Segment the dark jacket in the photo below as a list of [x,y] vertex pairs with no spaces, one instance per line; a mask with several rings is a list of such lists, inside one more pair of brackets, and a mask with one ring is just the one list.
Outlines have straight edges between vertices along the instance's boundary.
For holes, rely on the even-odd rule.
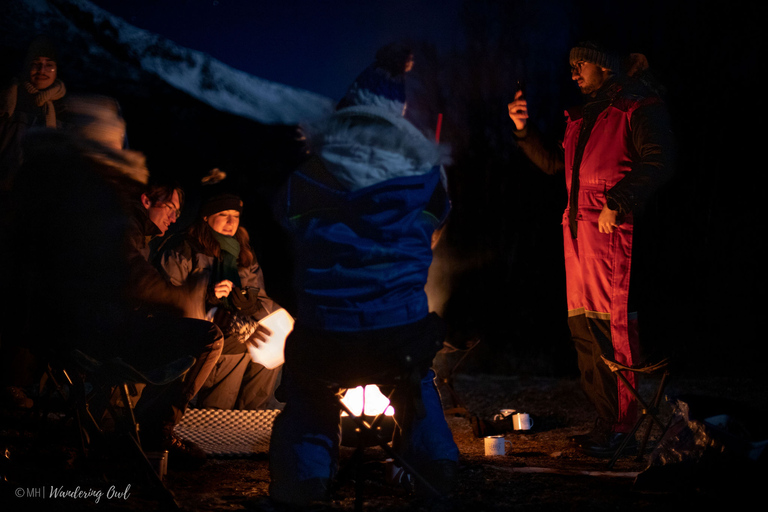
[[13,191],[15,210],[10,245],[14,247],[12,273],[19,283],[16,299],[26,314],[16,319],[27,334],[41,344],[50,343],[57,347],[69,345],[99,345],[116,337],[134,314],[126,298],[130,275],[124,249],[129,216],[129,196],[139,193],[147,175],[142,156],[131,152],[109,151],[65,132],[46,129],[27,133],[24,146],[25,159]]
[[[209,276],[215,264],[214,257],[206,254],[200,244],[187,235],[176,241],[172,238],[160,254],[160,265],[168,280],[175,286],[182,286],[197,276]],[[254,258],[252,265],[245,267],[238,267],[241,288],[257,289],[258,300],[262,307],[253,316],[257,321],[281,307],[266,295],[262,268]],[[205,299],[205,306],[206,312],[214,307],[222,307],[222,302],[214,297],[209,291]],[[217,284],[213,282],[209,285]]]
[[183,286],[175,286],[167,281],[164,277],[149,261],[150,250],[149,243],[154,237],[159,236],[161,232],[149,217],[145,208],[137,202],[133,206],[126,233],[126,245],[125,252],[127,257],[130,279],[130,284],[127,291],[134,308],[151,315],[187,316],[193,318],[205,318],[202,305],[207,283],[207,275],[197,275]]
[[22,84],[14,82],[11,86],[0,91],[0,190],[8,191],[12,188],[14,179],[22,163],[22,146],[24,137],[29,129],[46,127],[48,122],[53,122],[58,126],[57,114],[62,110],[62,100],[57,100],[50,102],[53,106],[52,115],[47,115],[48,104],[40,106],[36,104],[34,96],[28,92]]
[[127,325],[150,314],[193,315],[191,291],[201,297],[205,286],[178,288],[166,283],[161,275],[146,259],[146,239],[153,234],[147,213],[136,208],[133,200],[140,195],[148,175],[142,154],[133,151],[108,149],[63,131],[46,129],[28,132],[24,145],[25,161],[19,173],[13,195],[16,213],[9,245],[13,247],[12,272],[19,283],[17,300],[22,303],[27,316],[17,319],[31,335],[43,327],[55,329],[55,333],[35,337],[41,341],[83,347],[95,354],[104,342],[116,346],[125,335]]

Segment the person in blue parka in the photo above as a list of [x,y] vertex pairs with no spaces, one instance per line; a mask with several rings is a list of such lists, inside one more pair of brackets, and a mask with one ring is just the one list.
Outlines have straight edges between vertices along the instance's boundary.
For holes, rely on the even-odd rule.
[[447,160],[446,152],[404,118],[405,100],[404,75],[413,64],[411,51],[396,44],[379,49],[375,62],[356,79],[331,116],[303,127],[309,153],[308,158],[288,179],[276,208],[293,240],[297,310],[295,328],[286,342],[283,379],[277,393],[286,406],[274,423],[270,447],[270,498],[279,504],[302,505],[325,500],[336,473],[340,438],[340,410],[334,393],[340,388],[374,382],[381,377],[410,374],[417,399],[395,405],[398,427],[394,447],[439,490],[448,494],[455,478],[458,450],[446,421],[430,365],[435,354],[442,346],[445,332],[442,320],[429,310],[424,288],[432,258],[431,237],[450,210],[442,166]]

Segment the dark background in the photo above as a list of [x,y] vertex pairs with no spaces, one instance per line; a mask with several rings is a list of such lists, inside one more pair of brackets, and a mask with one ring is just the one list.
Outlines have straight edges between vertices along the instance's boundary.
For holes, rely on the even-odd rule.
[[[372,58],[375,48],[393,38],[405,38],[413,45],[417,65],[409,77],[409,116],[420,128],[433,131],[438,113],[444,114],[441,141],[453,147],[454,164],[448,168],[454,208],[438,253],[452,294],[444,309],[454,344],[483,339],[466,364],[486,372],[574,374],[575,361],[566,326],[560,219],[566,198],[562,177],[549,177],[531,167],[514,144],[506,108],[519,80],[524,82],[532,116],[542,129],[556,137],[563,135],[563,108],[580,100],[569,75],[568,49],[579,40],[597,38],[647,56],[654,74],[663,84],[679,147],[677,173],[655,197],[637,228],[633,283],[639,302],[644,341],[649,353],[673,353],[684,371],[701,375],[739,374],[761,370],[766,337],[763,332],[765,271],[762,239],[764,125],[761,99],[765,97],[759,71],[765,47],[758,10],[751,2],[730,2],[713,7],[692,1],[625,2],[560,0],[536,1],[460,1],[451,22],[442,16],[453,4],[438,4],[391,19],[379,15],[380,32],[358,22],[372,15],[330,2],[322,17],[315,11],[243,11],[274,27],[268,43],[249,45],[249,38],[265,30],[233,24],[231,30],[259,64],[251,70],[239,62],[230,63],[254,74],[337,97]],[[248,202],[243,224],[251,231],[273,297],[291,305],[289,258],[285,243],[268,207],[276,187],[302,155],[292,126],[268,126],[217,111],[163,83],[110,46],[109,32],[63,1],[50,0],[68,20],[74,20],[83,33],[62,43],[61,75],[71,92],[98,92],[119,98],[128,124],[131,147],[146,152],[152,174],[177,177],[189,191],[190,205],[177,227],[181,228],[193,218],[198,179],[214,166],[225,169]],[[13,70],[40,21],[29,15],[2,25],[3,70]],[[157,2],[171,9],[157,26],[182,33],[185,26],[202,45],[204,18],[196,28],[182,14],[210,12],[192,2]],[[334,36],[334,24],[341,20],[362,30]],[[54,36],[61,23],[57,17],[45,26]],[[297,59],[301,53],[320,66],[310,67]],[[107,51],[94,57],[94,45]],[[136,10],[134,23],[146,22]],[[117,2],[97,1],[106,8]]]

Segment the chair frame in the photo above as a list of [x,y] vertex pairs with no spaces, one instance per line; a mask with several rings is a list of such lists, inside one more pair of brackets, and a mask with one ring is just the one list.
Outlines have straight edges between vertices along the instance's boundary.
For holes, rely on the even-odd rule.
[[[180,378],[196,362],[194,357],[184,357],[165,366],[161,371],[173,367],[177,372],[176,376],[160,371],[167,377],[161,382],[151,376],[140,372],[117,357],[100,362],[77,350],[72,350],[62,363],[61,358],[52,358],[48,365],[44,376],[65,400],[76,422],[79,436],[79,448],[86,459],[90,458],[93,438],[105,439],[111,435],[97,418],[101,413],[92,411],[92,404],[97,397],[101,399],[102,413],[109,413],[115,423],[114,432],[139,470],[147,477],[148,482],[166,509],[181,510],[180,506],[149,460],[142,446],[140,436],[140,425],[136,418],[129,388],[138,384],[166,384],[168,379]],[[119,391],[119,397],[122,403],[122,412],[111,400],[114,391]],[[91,392],[87,391],[87,384],[92,386]],[[41,381],[41,389],[46,384]]]
[[[358,445],[352,455],[352,464],[356,474],[355,491],[355,512],[363,512],[363,485],[364,479],[362,473],[363,458],[365,447],[377,445],[400,467],[411,476],[422,484],[429,494],[437,498],[443,498],[440,493],[425,476],[416,470],[410,463],[394,450],[389,441],[379,435],[377,428],[385,416],[384,411],[372,417],[363,414],[356,416],[344,403],[341,396],[337,396],[337,402],[339,406],[351,419],[357,427],[358,437]],[[407,385],[410,381],[405,381],[392,384],[386,384],[387,387],[393,386],[386,398],[391,402],[396,395],[406,391],[401,387]],[[373,418],[370,422],[365,418]]]
[[[670,374],[668,367],[670,362],[668,358],[663,359],[659,362],[639,367],[630,367],[613,361],[602,355],[602,359],[612,372],[619,378],[642,407],[640,416],[630,432],[618,447],[608,464],[608,469],[612,469],[630,441],[645,421],[650,419],[643,435],[641,444],[636,457],[636,461],[642,461],[645,450],[649,440],[653,425],[657,425],[661,431],[662,436],[670,424],[664,425],[658,415],[660,405]],[[654,395],[650,402],[642,398],[636,388],[630,384],[623,372],[627,371],[640,374],[650,375],[662,372],[661,379]]]
[[448,371],[446,375],[438,374],[437,378],[440,385],[447,390],[453,403],[453,407],[445,411],[448,414],[463,416],[469,418],[470,416],[464,403],[458,395],[454,387],[454,379],[458,368],[468,356],[481,342],[481,338],[475,338],[467,343],[467,348],[463,349],[454,347],[446,342],[442,350],[446,353],[461,352],[461,356]]

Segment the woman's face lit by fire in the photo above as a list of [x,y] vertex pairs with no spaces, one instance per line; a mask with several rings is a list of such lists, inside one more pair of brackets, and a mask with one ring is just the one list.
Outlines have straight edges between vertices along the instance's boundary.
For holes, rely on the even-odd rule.
[[205,218],[204,219],[213,230],[220,234],[227,236],[234,236],[239,226],[240,218],[240,213],[236,210],[225,210],[211,215]]

